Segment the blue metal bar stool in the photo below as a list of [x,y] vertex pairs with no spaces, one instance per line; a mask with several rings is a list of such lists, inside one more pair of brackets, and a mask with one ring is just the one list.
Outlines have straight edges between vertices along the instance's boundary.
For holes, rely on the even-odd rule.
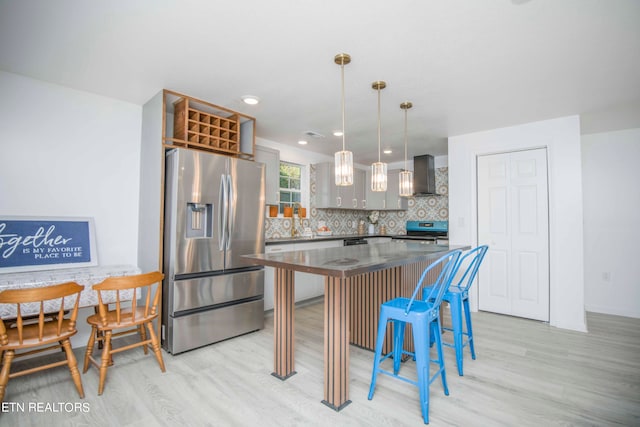
[[[378,373],[383,373],[417,386],[419,390],[421,409],[424,423],[428,425],[429,399],[429,386],[440,374],[442,381],[445,395],[449,394],[446,379],[440,332],[440,324],[439,307],[456,271],[461,251],[456,250],[441,257],[426,268],[423,272],[410,299],[401,297],[385,302],[381,305],[372,376],[368,399],[373,398]],[[417,381],[399,375],[401,357],[405,354],[415,357],[417,372]],[[423,301],[415,300],[428,273],[438,266],[442,267],[436,281],[430,287],[431,291],[428,295],[428,299]],[[393,337],[394,341],[392,351],[385,355],[381,355],[388,320],[393,322]],[[415,352],[404,351],[403,346],[405,327],[407,323],[411,324],[413,333]],[[435,338],[438,360],[431,360],[429,355],[431,336]],[[393,372],[381,369],[381,363],[389,357],[393,357]],[[431,377],[429,373],[430,362],[438,363],[438,370]]]
[[[473,337],[468,291],[474,280],[481,264],[488,249],[488,245],[483,245],[469,251],[460,258],[456,270],[461,272],[463,267],[465,271],[457,284],[452,284],[444,295],[443,300],[449,303],[450,308],[452,328],[443,328],[444,331],[448,331],[453,333],[453,343],[443,341],[443,345],[455,348],[457,366],[459,375],[463,377],[463,360],[464,356],[463,351],[464,347],[468,345],[471,353],[472,359],[476,360]],[[464,311],[466,332],[463,327],[462,315]],[[428,296],[429,288],[425,288],[423,295]]]

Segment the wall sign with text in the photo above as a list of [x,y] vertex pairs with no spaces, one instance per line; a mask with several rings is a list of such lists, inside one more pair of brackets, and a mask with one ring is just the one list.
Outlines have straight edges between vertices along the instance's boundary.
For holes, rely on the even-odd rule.
[[0,273],[91,266],[97,265],[97,256],[93,218],[55,217],[0,217]]

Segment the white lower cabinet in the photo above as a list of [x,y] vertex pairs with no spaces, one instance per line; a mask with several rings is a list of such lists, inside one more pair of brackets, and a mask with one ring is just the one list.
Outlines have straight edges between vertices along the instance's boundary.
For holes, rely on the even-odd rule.
[[[265,267],[264,276],[264,310],[272,310],[274,306],[274,291],[275,269],[272,267]],[[295,244],[281,244],[279,245],[265,245],[265,254],[291,251],[295,250]]]
[[[324,294],[324,276],[310,273],[295,272],[295,301],[297,302],[320,296]],[[343,245],[343,240],[327,240],[325,241],[300,241],[295,243],[272,245],[265,246],[265,253],[272,253],[299,250],[339,247]],[[264,300],[264,306],[265,310],[269,310],[273,309],[273,303],[275,271],[273,267],[265,267]]]
[[[324,281],[325,277],[321,275],[299,272],[295,272],[295,302],[300,301],[324,295]],[[299,250],[330,248],[343,246],[343,240],[328,240],[326,241],[315,241],[300,243],[296,243],[296,249]]]
[[390,237],[367,237],[366,240],[368,244],[374,244],[390,242],[393,239]]

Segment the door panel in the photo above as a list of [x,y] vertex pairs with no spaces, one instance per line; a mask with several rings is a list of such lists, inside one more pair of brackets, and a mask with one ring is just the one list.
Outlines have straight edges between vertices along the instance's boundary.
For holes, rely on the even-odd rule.
[[539,265],[537,252],[522,252],[518,254],[518,260],[517,271],[519,271],[518,290],[516,295],[517,299],[534,303],[539,301],[538,286],[538,280]]
[[523,317],[545,321],[549,321],[549,249],[548,226],[548,199],[546,150],[540,149],[509,153],[512,165],[511,186],[518,195],[519,202],[514,210],[514,225],[511,243],[513,254],[519,254],[517,258],[522,260],[516,267],[516,277],[520,278],[522,292],[514,295],[512,302],[512,314]]
[[489,219],[490,217],[490,230],[492,234],[499,234],[506,235],[508,224],[507,219],[508,215],[507,206],[507,193],[505,187],[494,187],[489,190],[490,206]]
[[507,175],[507,163],[506,159],[500,158],[487,158],[488,164],[488,175],[491,180],[495,182],[505,182]]
[[549,261],[547,169],[545,148],[478,157],[478,243],[490,245],[486,260],[479,273],[479,309],[547,321],[549,317]]
[[514,170],[516,177],[524,178],[527,177],[536,177],[536,159],[521,158],[519,159],[513,159],[512,161],[515,167]]
[[479,244],[485,242],[490,246],[479,272],[478,277],[483,279],[484,286],[478,286],[480,309],[500,313],[507,313],[511,311],[509,281],[510,272],[509,199],[510,195],[507,183],[507,159],[501,157],[483,156],[478,159],[478,208]]
[[515,211],[518,216],[516,222],[518,234],[536,234],[539,220],[536,209],[537,203],[537,188],[534,186],[522,186],[517,188],[516,189],[516,202],[517,208]]
[[179,316],[181,312],[196,310],[244,299],[257,297],[264,294],[264,270],[260,269],[232,274],[224,274],[192,279],[171,281],[169,290],[171,297],[168,309],[171,316]]
[[243,255],[264,252],[265,191],[265,173],[263,164],[239,159],[229,159],[229,172],[231,189],[230,193],[232,209],[229,216],[231,221],[230,244],[226,254],[225,269],[232,269],[255,265],[250,260],[240,257]]
[[489,249],[486,256],[486,260],[482,264],[480,272],[486,279],[487,285],[480,288],[482,295],[479,300],[483,302],[482,309],[488,311],[503,312],[510,309],[510,296],[508,282],[508,260],[509,256],[506,251]]
[[224,266],[224,252],[219,249],[219,237],[217,223],[219,211],[220,180],[226,169],[226,158],[192,150],[178,149],[167,158],[167,185],[165,221],[169,229],[165,237],[175,269],[173,273],[177,275],[222,270]]
[[[213,310],[203,311],[181,317],[171,318],[167,331],[168,338],[164,347],[174,355],[192,349],[206,345],[248,332],[264,328],[264,309],[263,300],[256,300],[228,306]],[[204,327],[201,325],[209,325]]]

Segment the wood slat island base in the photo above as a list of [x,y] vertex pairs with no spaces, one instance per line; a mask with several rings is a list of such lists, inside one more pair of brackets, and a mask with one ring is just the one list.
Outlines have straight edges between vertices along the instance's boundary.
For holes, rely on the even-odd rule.
[[295,346],[294,315],[295,294],[294,283],[294,271],[278,267],[275,271],[274,294],[274,370],[272,375],[282,380],[285,380],[296,373],[294,353]]
[[349,396],[349,349],[350,299],[352,278],[328,277],[325,280],[324,330],[324,398],[321,402],[338,412],[350,403]]
[[[338,412],[349,404],[349,344],[373,350],[375,343],[381,302],[400,296],[410,296],[424,268],[439,257],[456,249],[464,249],[468,247],[453,247],[404,241],[371,245],[366,245],[266,254],[246,255],[258,264],[275,267],[274,304],[274,377],[285,380],[295,374],[295,294],[294,271],[300,271],[325,275],[324,324],[324,398],[321,402]],[[388,326],[384,352],[390,351],[392,329]],[[408,328],[404,347],[412,351],[414,345]],[[434,271],[430,275],[435,276],[440,272]],[[426,279],[425,284],[432,282]]]

